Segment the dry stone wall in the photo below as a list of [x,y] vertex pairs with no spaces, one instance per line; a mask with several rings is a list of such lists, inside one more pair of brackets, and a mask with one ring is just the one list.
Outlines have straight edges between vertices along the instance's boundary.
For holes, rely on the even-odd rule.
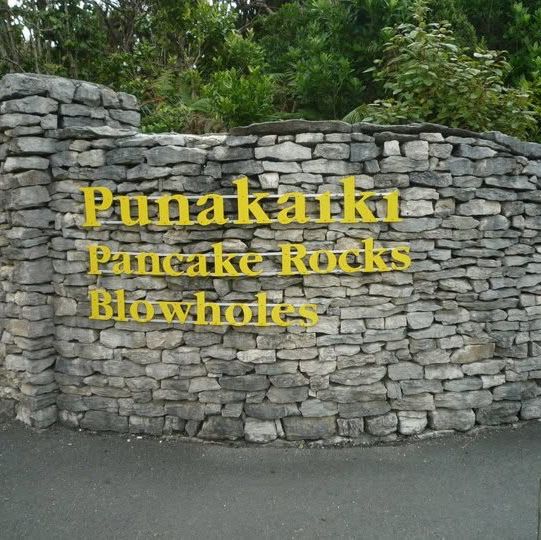
[[[368,442],[446,430],[468,431],[476,425],[497,425],[541,417],[541,189],[541,145],[521,142],[499,133],[477,134],[428,124],[403,126],[294,121],[259,124],[215,135],[139,134],[139,115],[134,97],[89,83],[34,75],[7,75],[0,83],[0,318],[0,415],[14,415],[29,424],[43,428],[57,421],[84,429],[156,434],[176,433],[208,440],[241,440],[256,442],[315,440]],[[234,194],[232,180],[246,174],[253,191],[321,193],[338,191],[340,179],[353,174],[359,190],[400,191],[401,222],[391,223],[178,227],[127,227],[113,223],[119,218],[111,209],[106,224],[94,229],[84,228],[81,186],[104,185],[117,194]],[[275,252],[283,242],[301,242],[309,249],[346,249],[371,236],[381,246],[410,245],[412,264],[406,271],[280,277],[269,260],[265,277],[240,279],[101,275],[88,275],[88,244],[99,243],[127,252],[209,252],[213,243],[222,242],[228,252]],[[133,298],[157,301],[193,298],[194,291],[205,291],[208,298],[220,303],[251,302],[257,292],[266,291],[271,302],[317,303],[319,322],[311,328],[205,326],[89,320],[89,291],[97,286],[112,290],[122,288]]]

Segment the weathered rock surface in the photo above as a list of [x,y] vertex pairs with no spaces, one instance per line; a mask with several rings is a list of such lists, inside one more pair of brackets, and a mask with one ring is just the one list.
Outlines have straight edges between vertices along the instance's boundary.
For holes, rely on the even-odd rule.
[[[541,144],[521,142],[500,133],[479,134],[432,124],[385,126],[292,120],[236,128],[229,134],[139,134],[140,113],[135,98],[92,83],[30,74],[8,74],[0,82],[0,418],[17,418],[35,427],[46,427],[58,420],[74,428],[159,435],[175,433],[207,440],[228,440],[264,444],[279,440],[385,440],[418,435],[428,430],[470,430],[476,425],[499,425],[541,417],[541,260],[538,249],[541,226]],[[100,212],[101,226],[85,228],[81,186],[106,186],[117,196],[149,195],[149,217],[156,217],[155,197],[166,192],[193,198],[211,193],[235,194],[234,179],[247,175],[251,193],[267,192],[275,198],[260,203],[273,219],[256,227],[239,224],[174,226],[139,223],[120,226],[118,208]],[[319,322],[312,327],[201,325],[135,321],[145,311],[105,320],[89,319],[89,290],[97,288],[123,289],[130,302],[188,301],[199,290],[217,304],[254,303],[255,294],[266,293],[269,304],[317,304]],[[232,278],[178,276],[88,273],[88,244],[108,245],[113,251],[207,254],[221,241],[226,253],[264,252],[263,276]],[[335,252],[304,262],[319,267],[371,237],[375,245],[346,260],[352,266],[374,259],[374,270],[280,275],[280,251],[283,243],[303,244],[308,251],[323,249]],[[355,177],[355,215],[374,213],[375,221],[360,223],[318,221],[316,195],[333,192],[331,214],[338,217],[345,212],[341,181],[347,176]],[[277,196],[292,192],[308,193],[308,223],[276,223]],[[410,247],[411,266],[400,272],[392,252],[382,253],[402,245]],[[400,221],[386,221],[388,191],[399,193]],[[223,213],[230,217],[235,201],[226,198]],[[170,200],[175,220],[183,202]],[[371,191],[365,207],[361,202],[361,191]],[[383,272],[387,259],[395,260],[395,267]]]

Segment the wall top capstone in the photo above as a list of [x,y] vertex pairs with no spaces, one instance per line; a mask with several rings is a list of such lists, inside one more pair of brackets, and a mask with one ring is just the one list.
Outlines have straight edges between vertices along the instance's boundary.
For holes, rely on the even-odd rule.
[[[398,134],[405,142],[409,137],[424,133],[440,133],[445,136],[453,136],[465,138],[484,139],[505,147],[507,151],[533,159],[541,159],[541,144],[523,141],[497,131],[478,133],[467,129],[453,128],[439,124],[423,122],[400,125],[383,125],[363,122],[352,124],[336,120],[324,121],[312,121],[300,119],[256,123],[232,128],[229,132],[230,136],[269,135],[295,135],[301,133],[362,133],[373,135],[377,143],[396,139]],[[136,112],[118,119],[123,123],[138,128],[141,120],[138,115],[139,105],[135,96],[122,92],[116,92],[104,85],[49,75],[26,73],[12,73],[4,76],[0,81],[0,102],[35,95],[45,95],[66,104],[79,103],[91,107],[117,108]],[[55,132],[54,136],[62,139],[71,137],[90,138],[97,135],[105,137],[123,137],[131,134],[111,131],[86,132],[82,131]],[[96,115],[90,115],[85,124],[69,122],[60,127],[93,127],[91,120]],[[113,127],[122,127],[115,121],[106,123]],[[211,137],[216,134],[202,135]]]

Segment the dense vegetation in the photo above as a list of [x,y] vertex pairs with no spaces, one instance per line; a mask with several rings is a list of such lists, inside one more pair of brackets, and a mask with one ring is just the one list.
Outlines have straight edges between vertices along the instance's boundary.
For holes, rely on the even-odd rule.
[[137,95],[142,104],[146,131],[210,131],[263,120],[287,118],[366,120],[380,122],[430,121],[477,130],[499,129],[524,138],[541,139],[541,8],[539,0],[299,0],[21,0],[0,0],[0,75],[10,71],[44,72],[95,81]]

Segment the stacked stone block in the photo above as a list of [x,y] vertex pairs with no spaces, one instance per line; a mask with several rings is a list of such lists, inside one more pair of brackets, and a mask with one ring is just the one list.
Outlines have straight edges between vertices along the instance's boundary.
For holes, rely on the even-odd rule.
[[2,342],[0,360],[0,417],[16,415],[20,420],[37,427],[45,427],[56,421],[58,388],[55,378],[56,351],[54,347],[55,324],[54,319],[54,262],[51,258],[50,247],[55,235],[54,229],[57,209],[54,204],[55,192],[59,184],[54,182],[57,161],[67,161],[69,152],[63,152],[55,133],[58,128],[81,125],[94,126],[110,126],[117,129],[139,125],[139,113],[133,96],[115,93],[109,89],[85,82],[42,76],[14,74],[3,77],[0,87],[0,180],[1,200],[0,237],[2,290],[0,296]]
[[[541,239],[541,145],[524,143],[498,133],[478,134],[429,124],[402,126],[295,121],[258,124],[223,134],[197,136],[177,134],[143,135],[127,128],[136,118],[133,100],[99,87],[100,98],[90,98],[87,91],[66,95],[62,91],[74,82],[31,76],[49,89],[36,91],[24,76],[0,83],[0,126],[13,101],[39,96],[40,114],[22,105],[20,114],[35,117],[27,125],[3,126],[1,186],[6,195],[1,226],[3,336],[4,392],[19,402],[20,416],[43,425],[53,420],[56,405],[61,423],[86,429],[155,434],[175,433],[207,440],[244,440],[254,443],[308,440],[368,442],[446,430],[467,431],[478,425],[498,425],[541,417]],[[359,189],[400,190],[401,223],[196,227],[127,227],[107,223],[96,229],[83,229],[81,186],[105,185],[118,194],[233,193],[232,179],[248,175],[253,191],[318,193],[339,190],[339,179],[354,174]],[[228,252],[274,252],[282,242],[302,242],[309,249],[347,249],[370,235],[382,246],[410,244],[413,263],[407,272],[340,274],[235,279],[89,276],[86,245],[99,242],[120,251],[206,252],[214,242],[223,242]],[[266,291],[271,302],[317,303],[320,321],[314,328],[199,326],[89,320],[88,289],[95,286],[126,289],[133,298],[185,300],[202,290],[215,302],[253,301],[256,292]],[[276,263],[268,259],[265,270],[277,269]],[[120,219],[112,210],[106,220]]]

